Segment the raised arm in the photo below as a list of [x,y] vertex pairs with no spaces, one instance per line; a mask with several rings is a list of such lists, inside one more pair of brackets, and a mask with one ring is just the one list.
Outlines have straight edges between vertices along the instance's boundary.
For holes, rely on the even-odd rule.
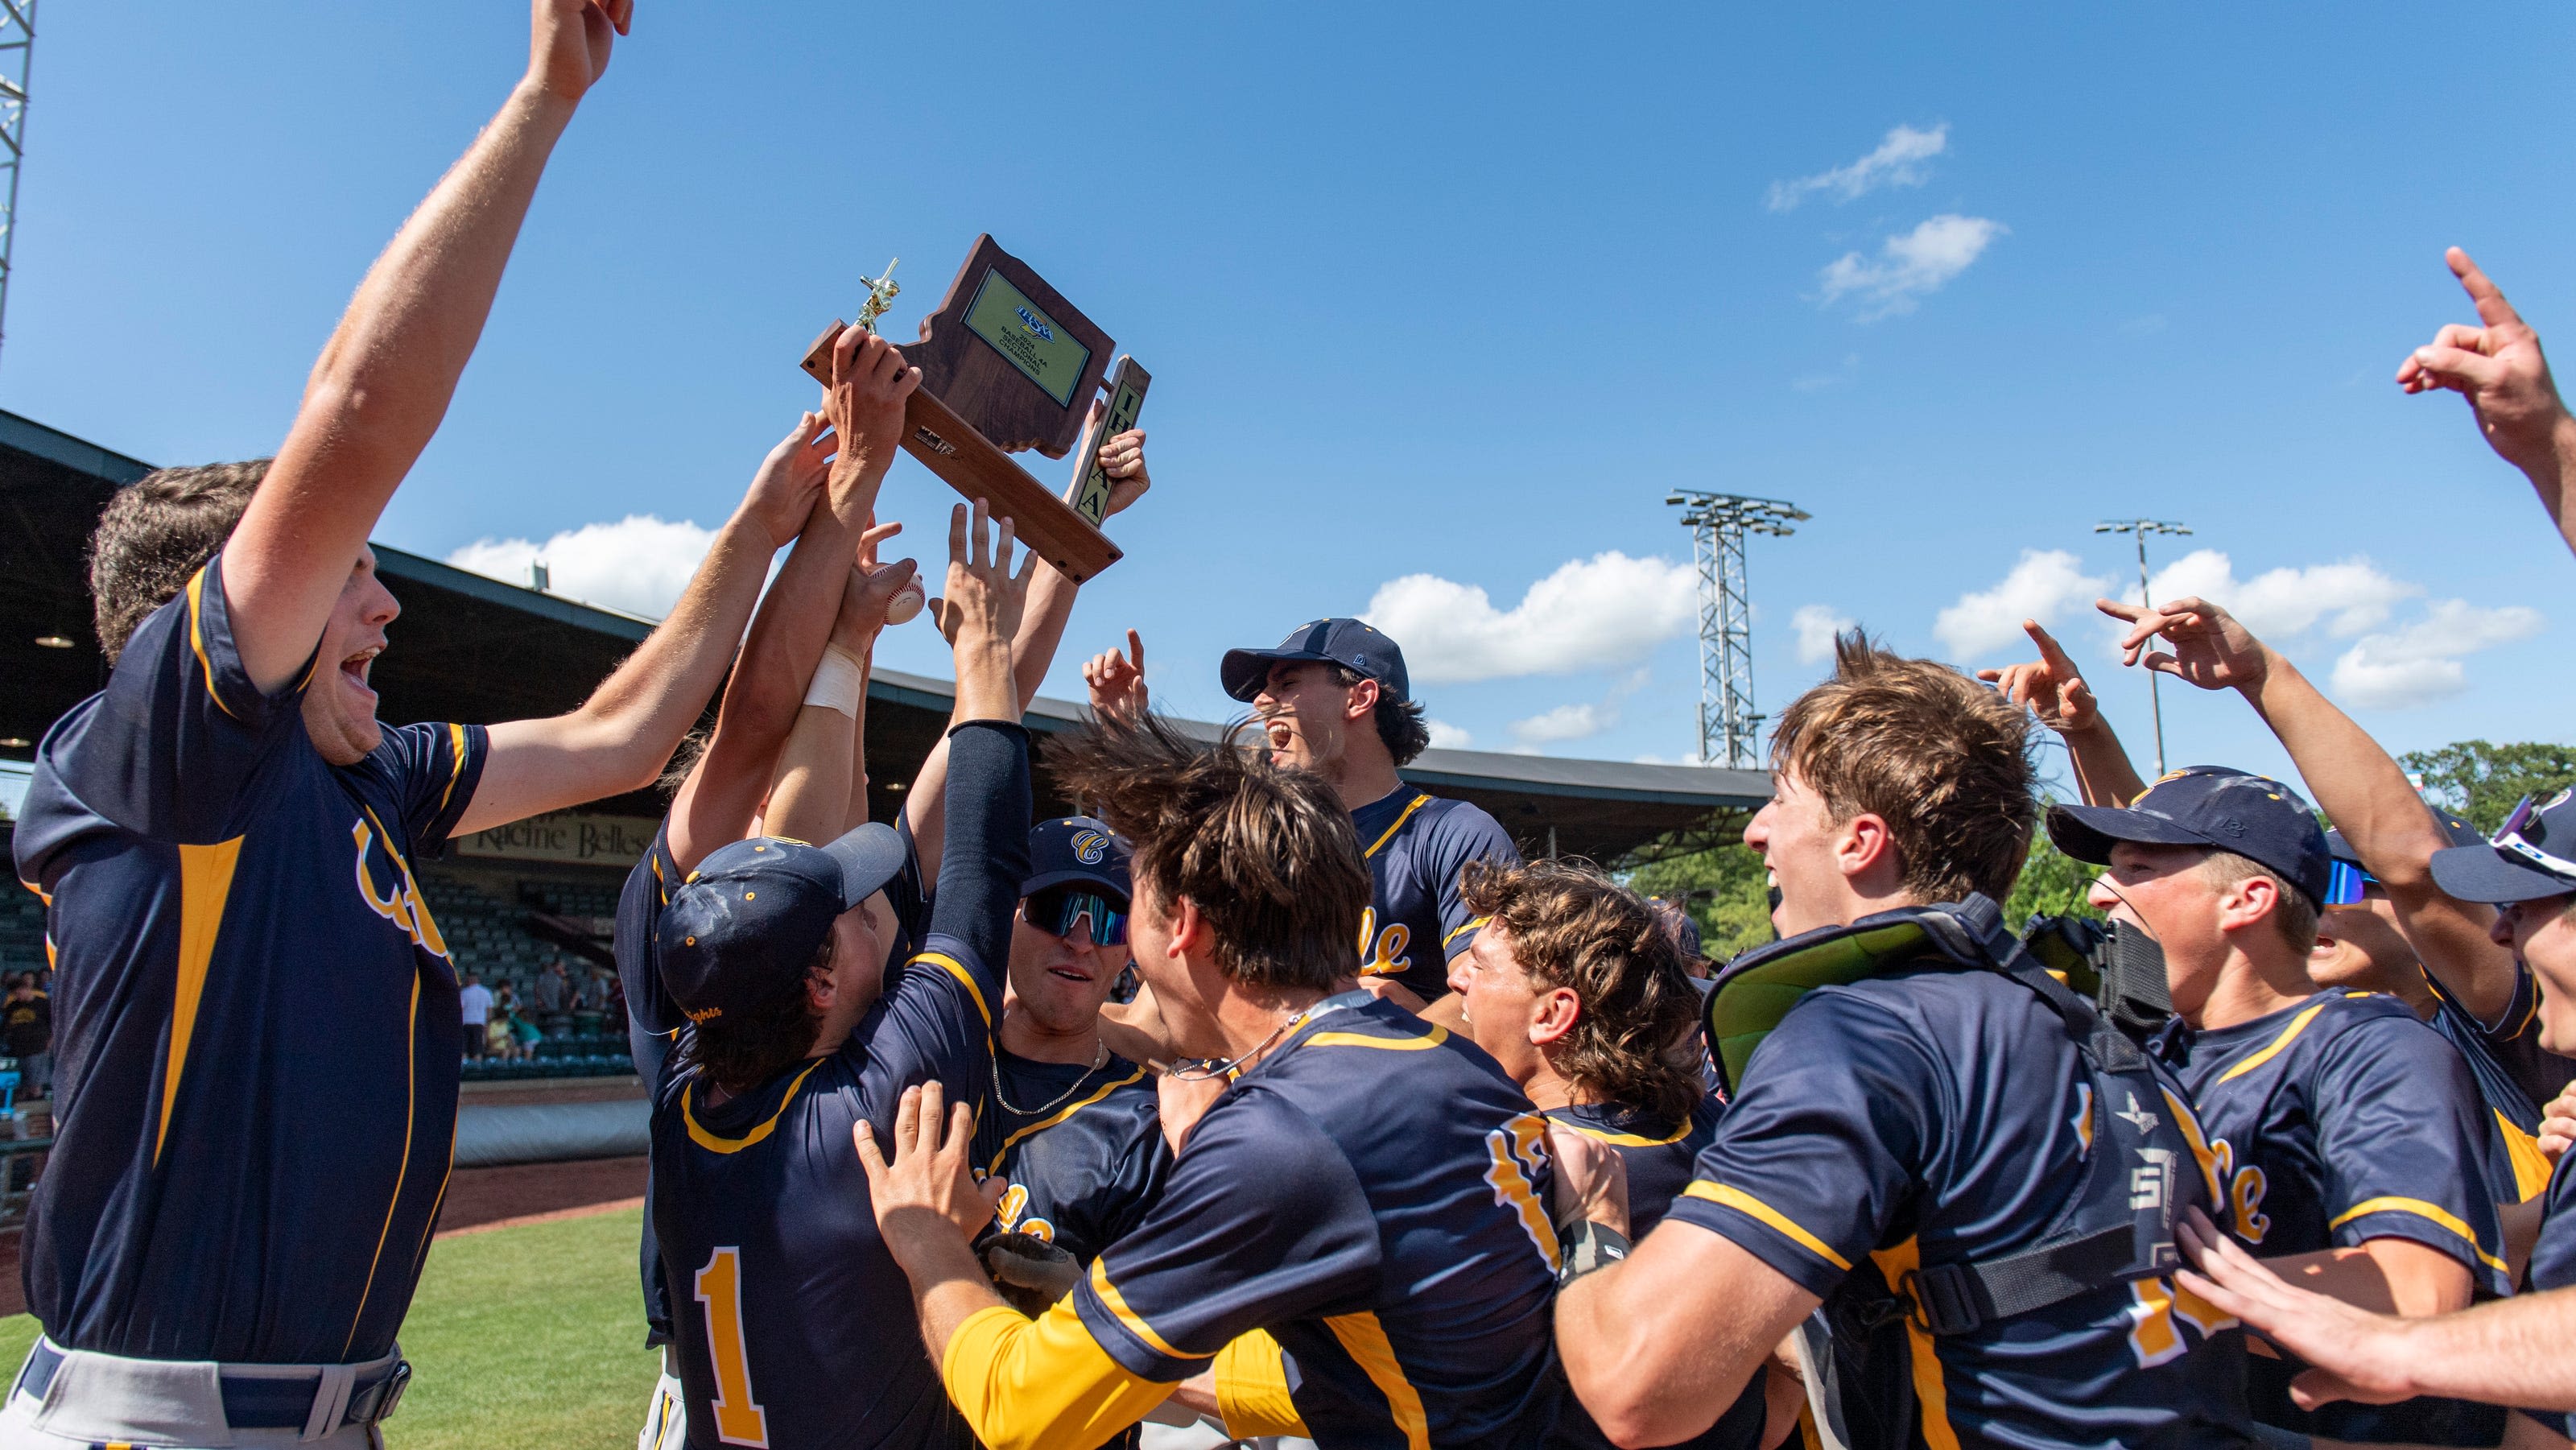
[[[843,441],[818,511],[807,496],[767,496],[773,475],[766,469],[724,528],[672,613],[578,710],[563,716],[493,726],[485,772],[459,831],[469,831],[641,787],[654,779],[711,696],[730,663],[768,560],[812,512],[829,511],[849,530],[831,577],[835,589],[845,580],[860,528],[868,518],[899,432],[903,401],[918,384],[918,374],[884,341],[853,329],[834,350],[835,384],[828,402]],[[806,625],[782,619],[782,634],[811,629],[804,670],[809,672],[830,624],[826,616]],[[699,855],[723,842],[691,841]],[[764,662],[754,673],[794,666]]]
[[[892,566],[849,568],[824,667],[817,670],[783,750],[764,823],[766,833],[820,844],[835,839],[855,824],[848,816],[853,777],[864,770],[860,722],[864,704],[864,676],[860,662],[884,621],[886,606],[912,577],[913,561],[904,560]],[[872,554],[874,544],[901,528],[890,524],[869,529],[862,554]]]
[[633,0],[534,0],[529,67],[495,117],[371,267],[319,358],[287,438],[226,547],[223,577],[237,651],[254,685],[265,694],[285,687],[302,671],[386,504],[438,427],[479,336],[545,164],[583,95],[607,67],[615,36],[629,26]]
[[988,530],[987,505],[981,500],[952,510],[949,564],[943,592],[927,609],[952,647],[956,673],[956,720],[947,737],[955,761],[945,786],[947,824],[928,932],[958,939],[988,971],[998,974],[1007,960],[1011,917],[1026,866],[1031,810],[1027,746],[1009,642],[1015,636],[1038,559],[1032,551],[1014,574],[1014,527],[1007,518]]
[[2034,620],[2024,620],[2023,627],[2040,652],[2039,661],[1978,671],[1978,678],[1991,682],[2014,703],[2029,709],[2065,743],[2084,804],[2126,807],[2146,788],[2074,663],[2047,631]]
[[[2104,600],[2098,607],[2132,626],[2122,645],[2129,660],[2208,689],[2234,688],[2281,740],[2317,806],[2338,828],[2388,895],[2403,931],[2442,988],[2481,1021],[2493,1022],[2505,1013],[2518,981],[2512,954],[2489,939],[2490,908],[2458,902],[2435,887],[2428,864],[2433,853],[2451,844],[2438,821],[2388,752],[2311,684],[2295,665],[2254,636],[2221,607],[2197,598],[2182,598],[2151,610]],[[2153,637],[2162,635],[2171,652],[2145,653]]]
[[2497,454],[2524,472],[2563,538],[2576,550],[2576,514],[2568,491],[2576,485],[2576,427],[2552,380],[2538,337],[2461,248],[2448,248],[2444,259],[2474,303],[2481,326],[2444,325],[2431,342],[2413,351],[2397,370],[2396,380],[2408,394],[2440,389],[2456,390],[2468,400],[2482,435]]
[[[1015,678],[1021,710],[1035,699],[1053,662],[1080,587],[1049,566],[1039,568],[1012,644]],[[920,857],[926,861],[940,859],[944,836],[945,785],[949,763],[949,746],[945,737],[932,748],[906,798],[905,813]],[[1103,518],[1114,517],[1142,497],[1152,487],[1143,452],[1144,430],[1128,430],[1103,443],[1098,455],[1112,483]],[[952,716],[952,725],[974,717],[961,711]]]

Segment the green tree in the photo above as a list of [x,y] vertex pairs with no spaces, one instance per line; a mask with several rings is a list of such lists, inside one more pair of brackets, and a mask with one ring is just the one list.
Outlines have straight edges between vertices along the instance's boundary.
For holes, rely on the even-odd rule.
[[2476,739],[2458,742],[2432,751],[2409,752],[2400,757],[2405,768],[2419,776],[2426,796],[2462,815],[2483,832],[2492,833],[2522,796],[2547,797],[2576,784],[2576,747],[2538,742],[2493,743]]
[[1627,874],[1626,884],[1642,894],[1683,898],[1702,935],[1702,950],[1712,962],[1722,963],[1745,950],[1772,940],[1765,869],[1759,856],[1739,841],[1664,858],[1636,868]]
[[2036,830],[2025,865],[2004,910],[2005,925],[2018,933],[2032,914],[2100,917],[2100,913],[2087,904],[2086,893],[2099,868],[2066,856],[2055,847],[2044,827]]

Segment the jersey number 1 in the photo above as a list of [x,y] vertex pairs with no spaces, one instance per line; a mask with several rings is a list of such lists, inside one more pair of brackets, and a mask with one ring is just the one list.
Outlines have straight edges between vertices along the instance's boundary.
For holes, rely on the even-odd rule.
[[764,1409],[754,1400],[748,1372],[746,1343],[741,1314],[739,1249],[720,1246],[694,1277],[694,1297],[703,1306],[709,1351],[717,1385],[712,1408],[718,1438],[727,1444],[767,1447]]

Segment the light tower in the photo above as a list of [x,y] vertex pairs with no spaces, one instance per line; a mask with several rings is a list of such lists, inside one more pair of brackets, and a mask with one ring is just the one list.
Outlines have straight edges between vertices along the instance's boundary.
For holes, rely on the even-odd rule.
[[1787,536],[1811,515],[1784,501],[1687,490],[1671,493],[1666,504],[1684,508],[1681,523],[1692,530],[1698,578],[1701,693],[1698,716],[1702,761],[1749,769],[1756,764],[1756,742],[1763,717],[1755,709],[1749,627],[1750,607],[1744,548],[1747,533]]
[[12,256],[28,94],[28,84],[38,0],[0,0],[0,319],[4,319],[13,266]]
[[[2141,606],[2151,610],[2153,606],[2149,593],[2149,580],[2145,541],[2149,534],[2187,536],[2193,531],[2178,523],[2140,518],[2128,520],[2100,522],[2094,528],[2095,533],[2127,533],[2135,536],[2141,585]],[[2164,742],[2161,725],[2160,693],[2156,671],[2147,671],[2151,689],[2151,710],[2154,724],[2156,773],[2160,778],[2166,771]]]

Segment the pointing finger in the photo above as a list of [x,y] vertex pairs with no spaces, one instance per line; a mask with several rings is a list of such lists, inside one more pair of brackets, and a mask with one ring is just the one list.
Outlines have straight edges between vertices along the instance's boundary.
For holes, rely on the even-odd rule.
[[2476,306],[2482,321],[2490,327],[2520,323],[2521,319],[2499,289],[2461,248],[2453,247],[2446,250],[2445,259]]
[[2133,622],[2140,618],[2145,611],[2142,607],[2128,605],[2124,602],[2105,598],[2097,598],[2095,606],[2101,613],[2122,621]]
[[1133,667],[1141,674],[1144,663],[1144,650],[1139,632],[1131,628],[1126,631],[1128,645]]

